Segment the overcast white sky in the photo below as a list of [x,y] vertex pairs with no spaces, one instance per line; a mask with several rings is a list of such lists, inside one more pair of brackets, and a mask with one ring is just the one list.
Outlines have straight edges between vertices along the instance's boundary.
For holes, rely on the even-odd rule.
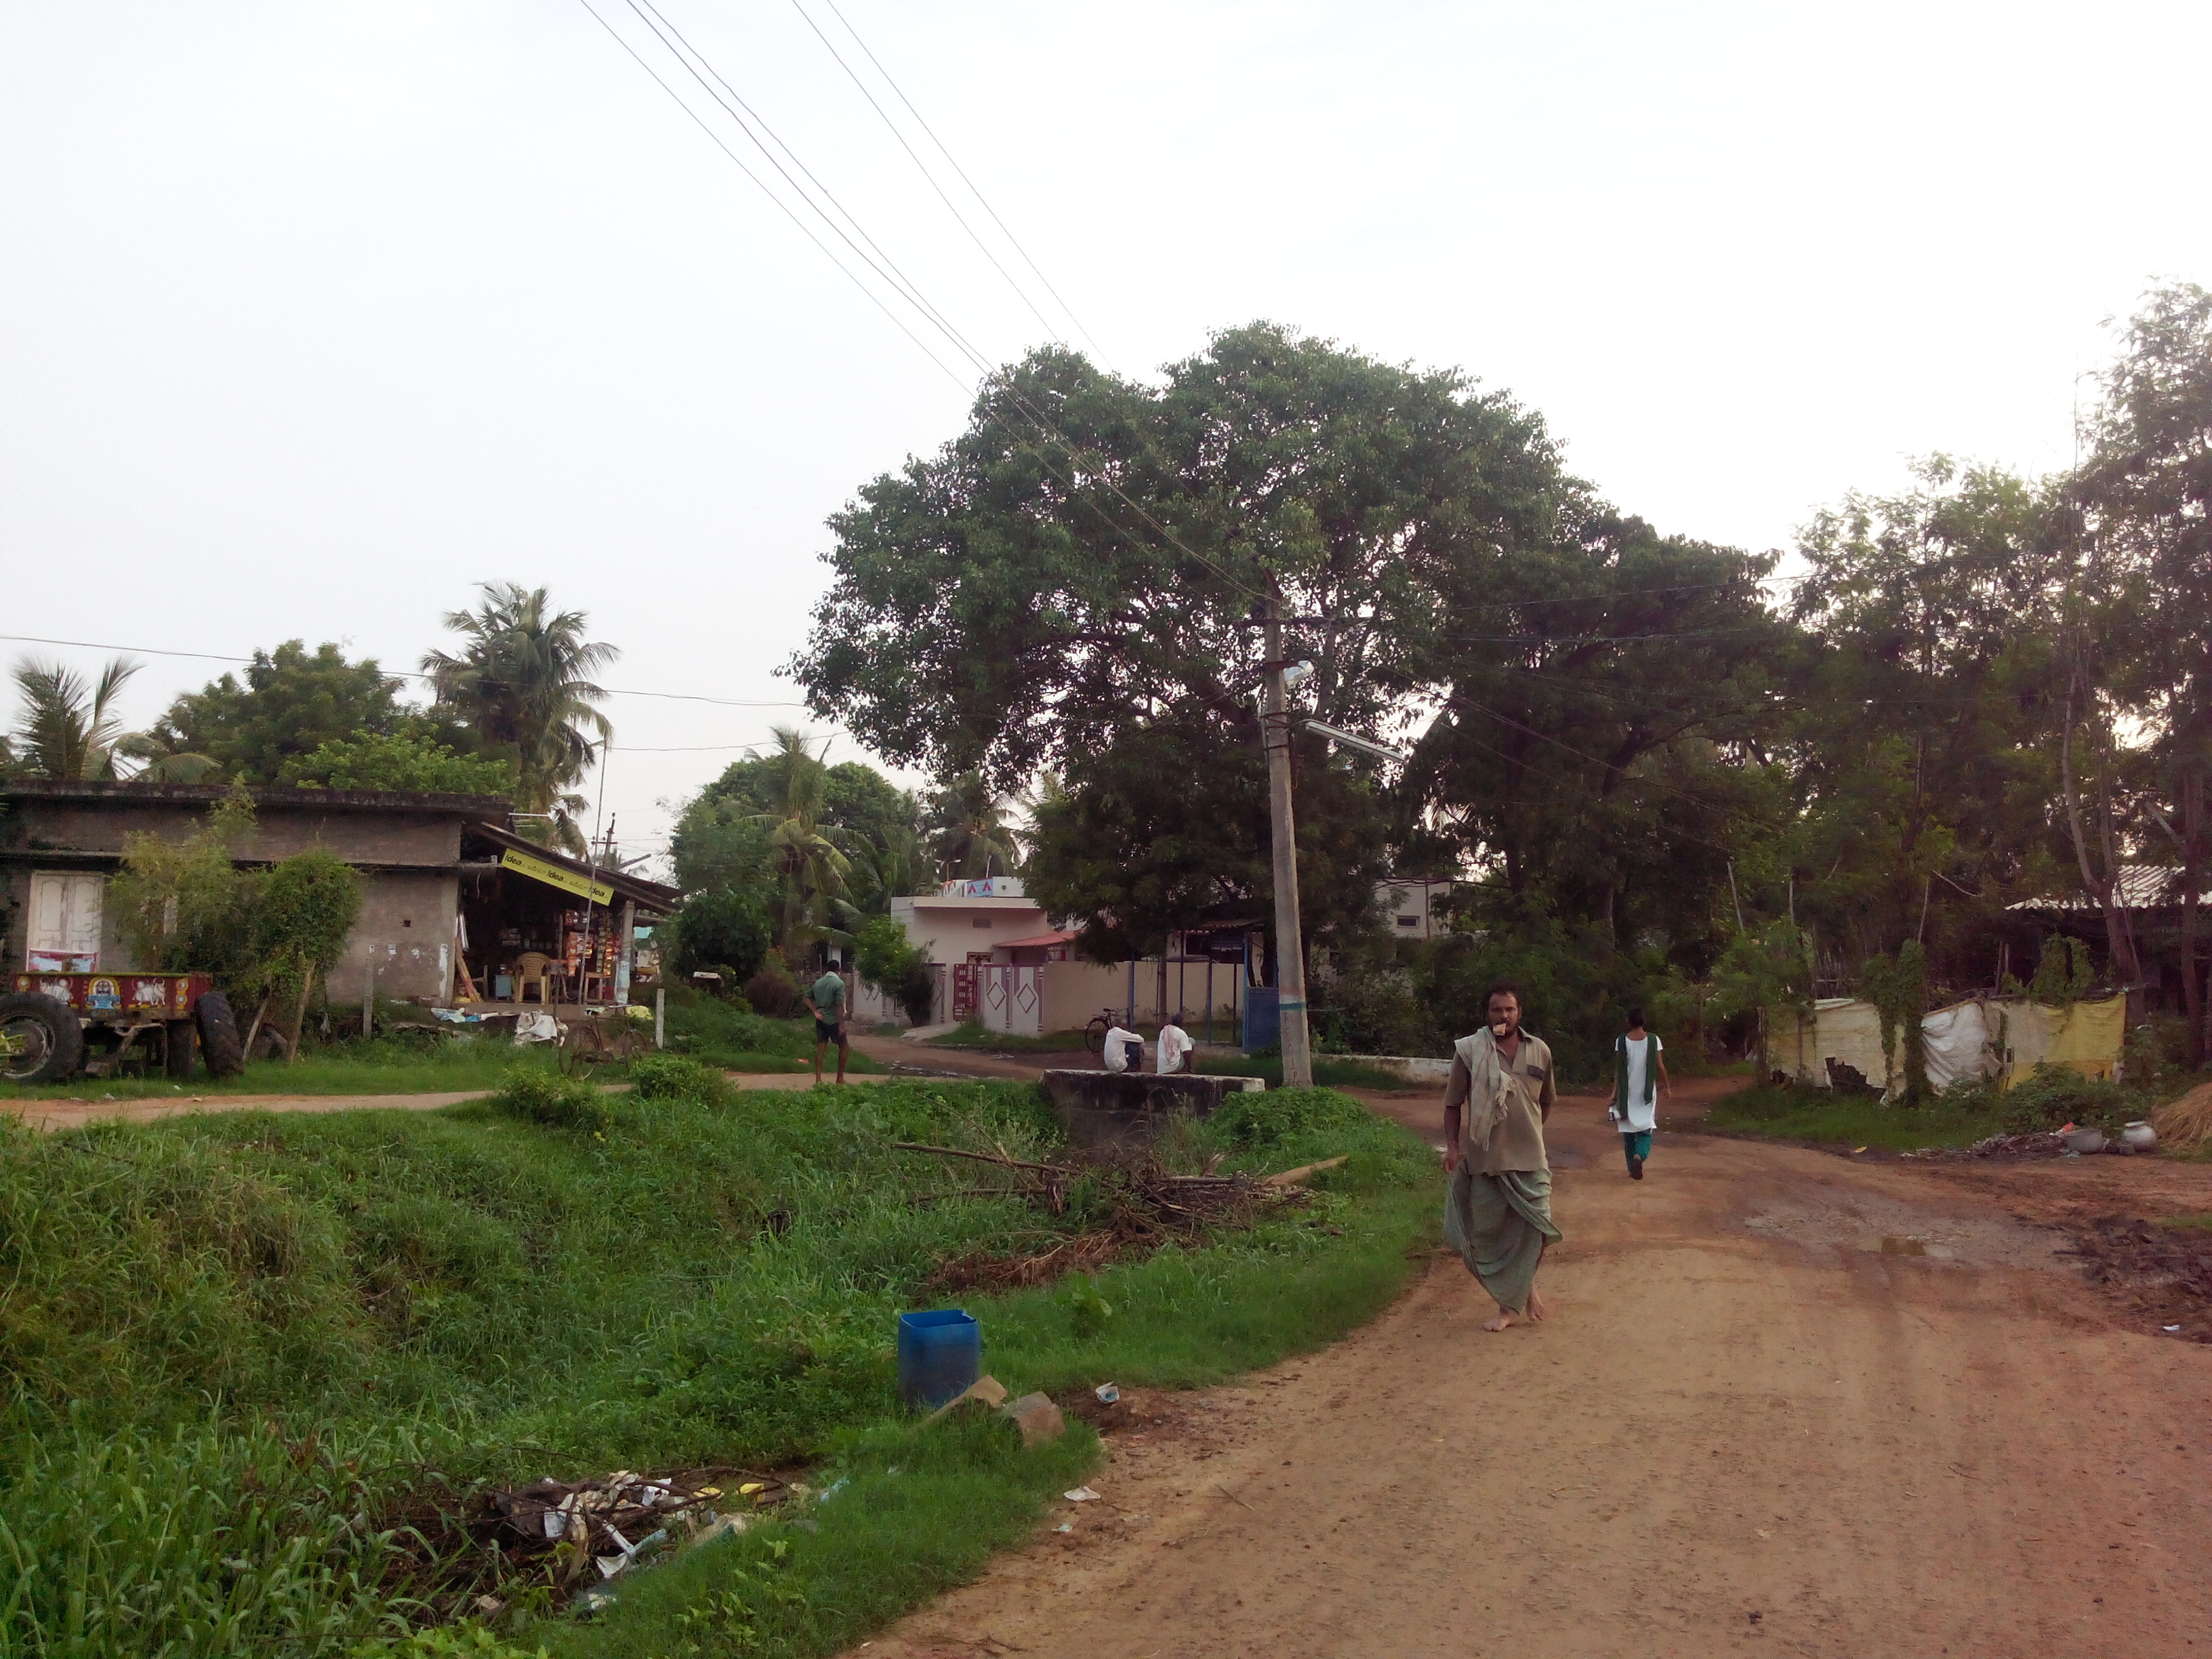
[[[751,701],[795,697],[778,678],[823,583],[824,520],[861,482],[953,434],[969,399],[852,288],[574,0],[390,0],[351,3],[0,3],[0,632],[240,656],[295,635],[410,668],[478,579],[544,582],[625,653],[611,685]],[[1389,358],[1461,367],[1542,410],[1582,474],[1663,529],[1764,549],[1849,486],[1889,487],[1930,449],[2042,471],[2069,460],[2076,378],[2109,354],[2100,323],[2163,276],[2212,282],[2200,70],[2212,47],[2212,6],[2192,4],[1261,3],[1019,6],[981,0],[839,3],[1121,370],[1141,374],[1202,347],[1207,331],[1265,316]],[[993,361],[1016,356],[1043,331],[969,244],[790,0],[660,0],[663,10]],[[634,851],[665,839],[664,810],[793,710],[619,697],[606,799]],[[222,665],[149,654],[125,712],[139,725]],[[626,0],[592,1],[642,52],[658,53]],[[852,58],[826,0],[802,3]]]

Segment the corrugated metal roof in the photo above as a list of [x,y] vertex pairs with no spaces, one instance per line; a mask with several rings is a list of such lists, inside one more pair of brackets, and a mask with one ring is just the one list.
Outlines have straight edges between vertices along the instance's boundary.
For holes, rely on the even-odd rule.
[[[2134,909],[2162,908],[2180,903],[2179,866],[2144,864],[2123,864],[2113,896],[2121,908]],[[2076,891],[2019,902],[2008,907],[2012,911],[2074,912],[2096,911],[2100,908],[2094,897]],[[2200,904],[2212,904],[2212,889],[2199,893]]]

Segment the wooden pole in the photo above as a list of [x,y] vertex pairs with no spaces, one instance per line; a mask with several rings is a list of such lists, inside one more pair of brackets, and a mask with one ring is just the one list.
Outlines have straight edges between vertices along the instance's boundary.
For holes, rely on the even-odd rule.
[[372,961],[365,964],[362,1007],[362,1034],[366,1038],[373,1036],[374,1022],[375,966]]
[[654,1044],[656,1050],[664,1049],[665,1046],[665,987],[657,987],[654,994]]

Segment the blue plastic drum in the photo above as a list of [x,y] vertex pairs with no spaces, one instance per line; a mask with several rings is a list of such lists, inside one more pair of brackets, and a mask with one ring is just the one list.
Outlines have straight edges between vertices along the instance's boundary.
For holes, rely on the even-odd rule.
[[901,1314],[897,1334],[897,1374],[900,1395],[910,1405],[931,1410],[955,1399],[981,1376],[981,1334],[979,1322],[964,1310],[947,1310]]

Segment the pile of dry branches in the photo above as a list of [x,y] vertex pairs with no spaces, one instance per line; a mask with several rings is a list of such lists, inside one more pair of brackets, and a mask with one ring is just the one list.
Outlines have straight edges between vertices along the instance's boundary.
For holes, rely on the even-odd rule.
[[1271,1177],[1218,1173],[1218,1156],[1195,1176],[1170,1173],[1149,1152],[1076,1165],[1028,1162],[1007,1155],[910,1143],[892,1143],[900,1151],[981,1164],[1002,1172],[997,1184],[923,1196],[928,1198],[979,1196],[1026,1199],[1055,1217],[1067,1214],[1071,1192],[1084,1183],[1085,1230],[1064,1236],[1046,1250],[1011,1256],[976,1253],[944,1262],[929,1282],[939,1292],[1039,1285],[1170,1243],[1192,1241],[1217,1228],[1249,1226],[1263,1213],[1304,1201],[1301,1180],[1320,1165]]

